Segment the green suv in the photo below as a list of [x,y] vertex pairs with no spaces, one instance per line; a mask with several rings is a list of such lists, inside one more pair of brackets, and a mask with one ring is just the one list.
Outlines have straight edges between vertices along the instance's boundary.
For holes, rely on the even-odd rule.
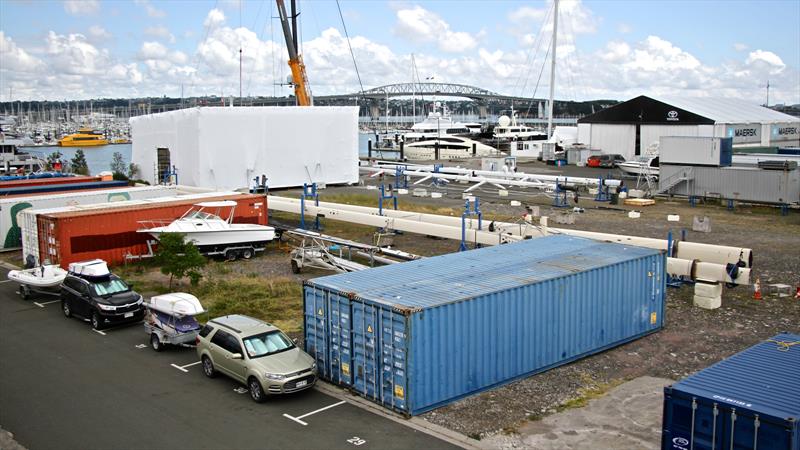
[[242,315],[229,315],[210,320],[201,330],[197,339],[197,353],[201,361],[204,374],[209,377],[214,377],[218,373],[222,373],[246,385],[253,400],[260,403],[264,401],[268,395],[297,392],[312,387],[316,381],[316,363],[312,357],[297,347],[294,342],[276,327],[254,318]]

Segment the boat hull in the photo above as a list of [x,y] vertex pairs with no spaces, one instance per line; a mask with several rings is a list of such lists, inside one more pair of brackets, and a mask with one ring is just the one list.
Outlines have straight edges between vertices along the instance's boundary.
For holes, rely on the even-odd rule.
[[[233,246],[252,244],[262,244],[271,241],[275,238],[275,232],[273,227],[264,227],[264,229],[238,229],[199,231],[177,231],[185,235],[185,239],[194,243],[195,246],[202,248],[210,247]],[[162,233],[171,232],[177,232],[164,227],[141,231],[158,239]]]
[[110,144],[107,140],[103,139],[97,140],[75,141],[59,141],[57,145],[64,147],[83,147],[102,146]]
[[659,167],[651,167],[646,171],[646,166],[636,164],[622,163],[618,164],[617,168],[624,173],[632,176],[645,175],[649,171],[650,175],[655,176],[659,176]]
[[58,288],[61,284],[66,276],[66,271],[57,266],[47,266],[43,275],[41,267],[23,270],[11,270],[8,274],[8,279],[17,283],[39,289],[43,289],[52,290]]

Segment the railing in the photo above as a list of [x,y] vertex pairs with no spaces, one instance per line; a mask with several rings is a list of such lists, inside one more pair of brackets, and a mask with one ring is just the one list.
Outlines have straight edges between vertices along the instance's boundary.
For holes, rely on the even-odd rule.
[[688,181],[693,179],[693,167],[688,167],[679,172],[675,173],[669,177],[660,180],[658,192],[661,193],[666,192],[676,186],[680,183],[684,181]]

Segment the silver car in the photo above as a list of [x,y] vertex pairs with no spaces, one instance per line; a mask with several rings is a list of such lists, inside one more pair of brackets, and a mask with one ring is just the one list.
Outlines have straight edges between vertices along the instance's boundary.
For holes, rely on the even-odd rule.
[[210,320],[201,330],[197,339],[197,354],[201,361],[204,374],[209,377],[215,377],[217,373],[222,373],[247,386],[252,399],[257,402],[263,402],[268,395],[290,393],[310,388],[315,384],[317,378],[315,361],[312,357],[297,347],[294,342],[276,327],[252,317],[241,315],[229,315]]

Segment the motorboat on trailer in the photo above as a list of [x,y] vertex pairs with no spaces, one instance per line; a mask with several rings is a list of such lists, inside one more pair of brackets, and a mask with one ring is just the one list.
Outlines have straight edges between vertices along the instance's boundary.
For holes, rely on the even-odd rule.
[[139,223],[147,227],[137,232],[149,234],[158,240],[163,233],[179,233],[184,235],[188,241],[193,242],[202,252],[209,253],[223,252],[228,256],[226,249],[241,249],[241,254],[246,260],[253,256],[253,251],[260,249],[275,238],[275,228],[266,225],[233,223],[236,201],[227,200],[196,203],[178,219],[171,221],[144,221]]
[[156,351],[161,351],[166,344],[186,346],[194,343],[201,327],[194,316],[207,312],[195,295],[180,292],[155,296],[144,302],[145,311],[144,326],[145,331],[150,337],[151,347]]
[[617,168],[625,174],[633,176],[645,176],[658,177],[660,172],[659,167],[659,157],[657,156],[644,156],[640,157],[636,160],[623,162],[617,164]]
[[19,292],[23,299],[28,298],[32,293],[36,293],[46,295],[58,295],[59,289],[68,272],[57,265],[41,265],[43,266],[20,270],[12,270],[8,272],[8,279],[17,283],[20,285]]

